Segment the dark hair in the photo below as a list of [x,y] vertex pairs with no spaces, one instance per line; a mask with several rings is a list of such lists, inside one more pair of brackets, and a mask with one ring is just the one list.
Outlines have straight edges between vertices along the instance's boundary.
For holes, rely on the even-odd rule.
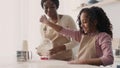
[[[56,6],[58,10],[59,7],[59,0],[51,0]],[[41,5],[42,9],[43,7],[44,2],[48,1],[46,0],[41,0]]]
[[83,32],[83,30],[81,26],[80,27],[81,23],[80,18],[81,13],[85,12],[86,13],[87,13],[89,20],[90,24],[95,20],[97,20],[97,26],[96,27],[99,32],[105,32],[111,36],[112,37],[113,36],[112,29],[112,24],[111,24],[109,19],[103,9],[99,7],[94,6],[90,8],[83,8],[80,12],[78,16],[78,19],[80,30],[81,31]]
[[[87,13],[87,17],[89,24],[90,25],[92,24],[95,19],[95,16],[93,11],[91,10],[89,9],[91,8],[83,8],[80,12],[78,16],[78,19],[77,20],[79,24],[80,30],[83,34],[84,33],[83,28],[81,26],[81,22],[80,17],[82,13]],[[89,29],[90,27],[89,25]],[[94,26],[93,25],[93,27],[94,27]]]
[[98,22],[97,27],[97,28],[100,32],[104,32],[108,33],[111,37],[113,36],[112,29],[112,24],[111,24],[109,19],[106,14],[102,8],[93,6],[93,7],[90,8],[95,12],[95,14],[98,16],[96,18]]

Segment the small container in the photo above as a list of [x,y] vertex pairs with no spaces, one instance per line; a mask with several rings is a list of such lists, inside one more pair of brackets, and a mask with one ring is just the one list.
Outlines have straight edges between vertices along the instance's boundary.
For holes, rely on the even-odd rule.
[[17,61],[20,62],[28,61],[28,60],[32,59],[32,52],[26,51],[17,51]]
[[40,56],[40,60],[49,60],[49,57],[47,56]]

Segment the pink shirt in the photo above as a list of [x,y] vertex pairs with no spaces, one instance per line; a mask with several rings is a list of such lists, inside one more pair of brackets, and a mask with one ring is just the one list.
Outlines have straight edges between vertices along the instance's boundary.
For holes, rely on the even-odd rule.
[[[99,33],[97,37],[95,42],[96,48],[96,58],[100,58],[103,63],[103,65],[108,65],[113,64],[114,58],[113,57],[112,48],[111,44],[112,46],[111,40],[112,40],[109,34],[105,33],[106,32],[102,32],[100,33]],[[80,41],[81,39],[82,33],[81,35],[80,31],[76,31],[64,29],[63,29],[59,32],[62,34],[66,36],[74,38],[76,41]]]

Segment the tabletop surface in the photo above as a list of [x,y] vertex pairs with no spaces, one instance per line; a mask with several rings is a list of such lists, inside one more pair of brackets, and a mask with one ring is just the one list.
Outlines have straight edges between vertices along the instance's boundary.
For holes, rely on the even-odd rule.
[[79,64],[69,64],[65,61],[55,60],[39,60],[35,61],[31,60],[32,61],[22,62],[13,62],[0,65],[0,68],[89,68],[87,67],[92,68],[116,68],[116,66],[114,65],[105,67],[101,66],[85,65]]

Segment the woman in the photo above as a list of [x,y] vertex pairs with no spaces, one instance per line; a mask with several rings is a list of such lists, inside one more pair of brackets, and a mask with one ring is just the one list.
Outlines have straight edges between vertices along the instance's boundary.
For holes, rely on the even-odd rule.
[[113,60],[114,60],[112,52],[111,42],[112,38],[112,26],[110,22],[108,17],[107,17],[105,12],[104,12],[102,8],[98,7],[92,7],[90,8],[83,8],[79,14],[78,16],[78,20],[80,29],[79,31],[69,30],[57,25],[53,24],[47,20],[45,16],[42,16],[40,20],[43,23],[50,26],[51,27],[61,34],[65,35],[66,36],[71,37],[77,41],[81,42],[80,43],[80,46],[78,54],[78,58],[69,62],[69,63],[74,64],[82,64],[99,65],[104,65],[104,66],[108,65],[113,64]]
[[[73,57],[71,48],[72,49],[76,44],[77,46],[77,42],[76,41],[71,39],[72,38],[66,37],[61,35],[53,29],[46,25],[42,24],[41,25],[41,32],[40,32],[42,35],[42,37],[51,41],[53,45],[53,48],[49,51],[54,52],[54,55],[49,55],[50,59],[65,60],[71,60]],[[68,28],[73,30],[77,30],[75,23],[71,17],[67,15],[62,15],[57,13],[57,10],[59,6],[59,0],[41,0],[41,5],[45,12],[45,15],[48,16],[48,20],[54,24],[57,24],[63,26],[64,28]],[[45,55],[44,52],[41,51],[38,51],[38,53],[40,56],[44,56]],[[43,44],[39,45],[44,47],[45,45]],[[44,41],[43,42],[44,44]],[[38,49],[39,50],[39,47]]]

